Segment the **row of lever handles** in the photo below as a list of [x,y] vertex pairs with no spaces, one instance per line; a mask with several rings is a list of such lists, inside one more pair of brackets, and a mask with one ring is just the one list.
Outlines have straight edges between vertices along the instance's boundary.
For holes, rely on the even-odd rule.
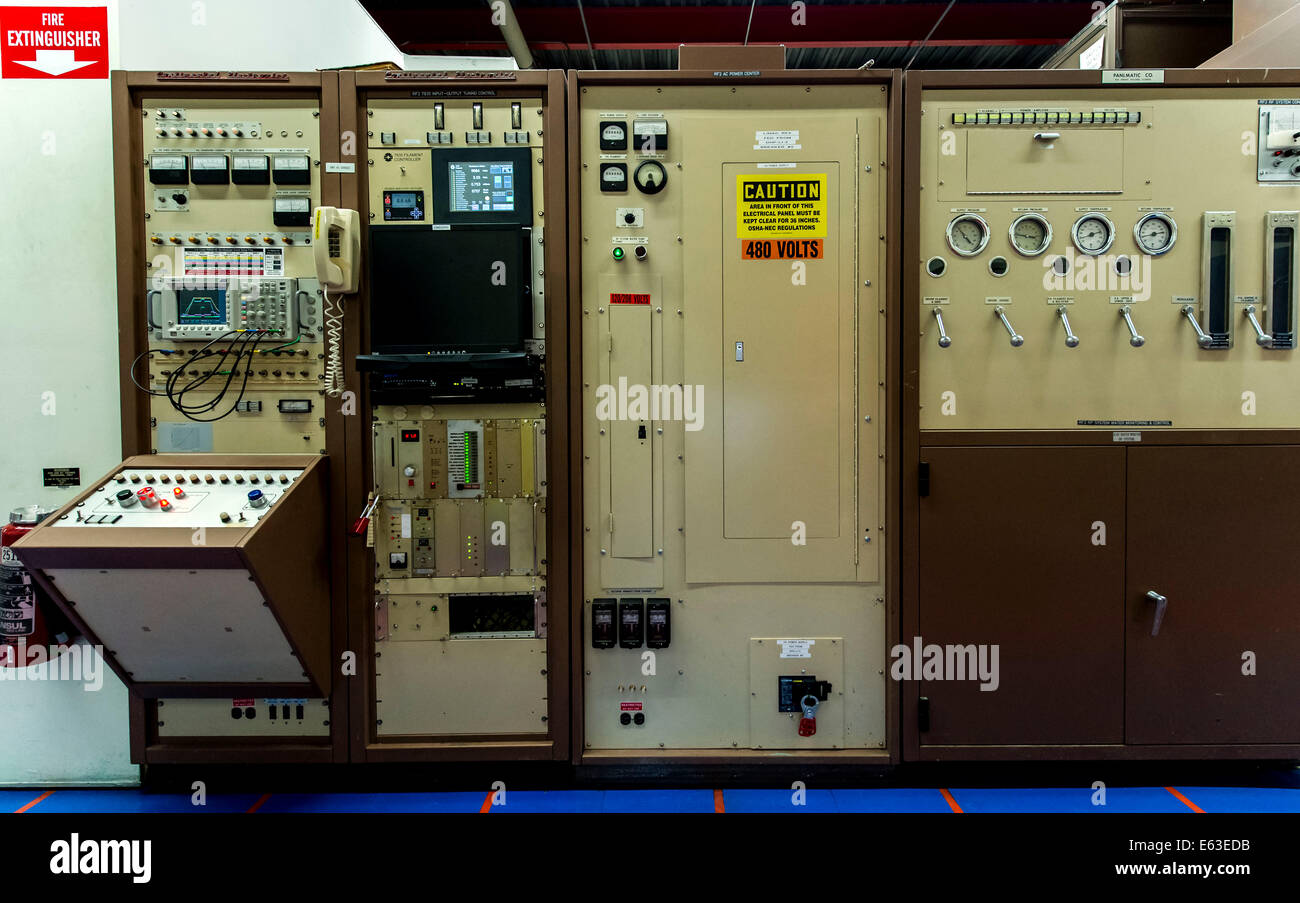
[[[1256,335],[1256,343],[1262,347],[1272,347],[1273,337],[1263,331],[1254,304],[1244,308],[1244,313]],[[1197,318],[1192,305],[1184,305],[1181,310],[1196,332],[1198,346],[1208,348],[1213,342],[1213,338],[1205,332]],[[1137,330],[1133,322],[1131,305],[1124,305],[1119,308],[1119,315],[1124,321],[1130,333],[1129,343],[1134,347],[1142,347],[1146,340]],[[1024,338],[1015,331],[1003,306],[996,306],[993,311],[1009,335],[1010,344],[1015,348],[1024,345]],[[1057,307],[1057,312],[1064,329],[1066,347],[1076,348],[1080,343],[1078,336],[1072,331],[1066,307]],[[935,306],[932,311],[937,323],[939,333],[938,346],[947,349],[953,343],[946,331],[941,309]]]

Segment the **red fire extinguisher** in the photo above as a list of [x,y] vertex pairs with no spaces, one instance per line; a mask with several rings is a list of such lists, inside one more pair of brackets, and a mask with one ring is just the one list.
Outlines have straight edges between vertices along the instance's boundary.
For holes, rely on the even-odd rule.
[[11,510],[9,521],[0,531],[0,667],[24,667],[28,665],[27,647],[48,645],[52,640],[57,644],[66,644],[75,633],[65,617],[37,586],[10,547],[55,510],[32,506]]

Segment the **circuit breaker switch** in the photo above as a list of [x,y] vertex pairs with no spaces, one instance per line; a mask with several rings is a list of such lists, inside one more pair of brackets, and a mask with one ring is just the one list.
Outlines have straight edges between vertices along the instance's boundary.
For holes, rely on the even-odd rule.
[[591,640],[593,648],[602,649],[613,648],[617,641],[617,604],[615,599],[609,598],[598,598],[592,600],[591,629]]
[[645,600],[640,598],[618,600],[618,639],[620,648],[639,648],[643,646],[645,635]]

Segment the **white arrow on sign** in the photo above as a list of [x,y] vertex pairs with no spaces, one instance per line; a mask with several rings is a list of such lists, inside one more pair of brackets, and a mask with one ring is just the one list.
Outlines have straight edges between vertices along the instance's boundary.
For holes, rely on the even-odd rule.
[[36,60],[30,61],[23,61],[13,60],[16,64],[25,66],[56,76],[96,63],[98,61],[81,61],[75,60],[75,50],[36,50]]

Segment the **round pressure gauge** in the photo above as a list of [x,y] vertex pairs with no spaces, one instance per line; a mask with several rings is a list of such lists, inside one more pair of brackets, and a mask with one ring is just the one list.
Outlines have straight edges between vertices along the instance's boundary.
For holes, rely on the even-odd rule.
[[1009,236],[1013,247],[1023,256],[1032,257],[1043,253],[1050,244],[1052,236],[1052,228],[1046,218],[1036,213],[1026,213],[1016,218],[1010,225]]
[[1154,212],[1145,215],[1138,220],[1134,227],[1134,234],[1137,244],[1145,253],[1155,256],[1161,255],[1169,251],[1175,243],[1177,235],[1177,227],[1172,217],[1164,213]]
[[1112,245],[1115,235],[1115,230],[1111,220],[1099,213],[1089,213],[1079,218],[1072,227],[1072,238],[1075,245],[1083,254],[1095,256],[1105,253]]
[[665,187],[667,180],[667,174],[662,164],[654,160],[647,160],[638,165],[634,173],[633,179],[637,187],[642,193],[650,195],[657,194]]
[[962,214],[952,220],[946,230],[947,240],[952,250],[960,256],[969,257],[977,255],[986,247],[989,240],[989,228],[987,222],[980,216],[973,214]]

